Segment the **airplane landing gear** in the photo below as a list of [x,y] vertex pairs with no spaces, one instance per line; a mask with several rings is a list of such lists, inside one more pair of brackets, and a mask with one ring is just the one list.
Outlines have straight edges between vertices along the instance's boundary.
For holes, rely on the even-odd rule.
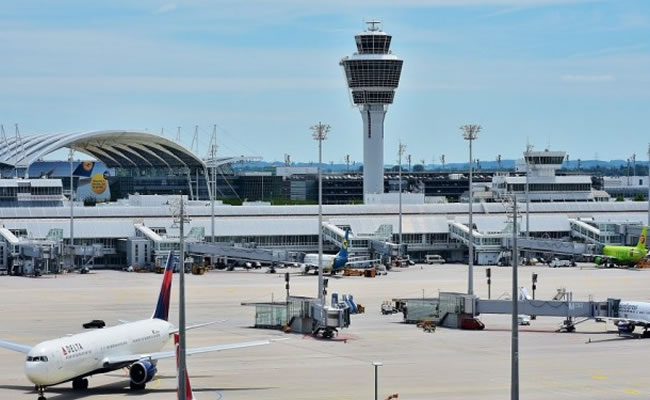
[[88,379],[82,378],[77,378],[72,381],[72,386],[73,390],[84,390],[88,388]]
[[36,389],[38,393],[38,400],[47,400],[44,394],[44,389],[46,389],[42,386],[37,386]]
[[131,381],[130,384],[130,389],[133,391],[140,391],[144,390],[146,385],[144,384],[137,384]]

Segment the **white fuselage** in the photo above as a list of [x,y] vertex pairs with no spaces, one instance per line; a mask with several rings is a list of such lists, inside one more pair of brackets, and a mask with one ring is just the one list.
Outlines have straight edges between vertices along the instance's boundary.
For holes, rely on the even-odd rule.
[[624,301],[619,304],[618,313],[618,318],[631,320],[638,321],[645,321],[650,325],[650,303],[644,302]]
[[158,319],[147,319],[106,328],[94,330],[43,342],[33,347],[28,354],[25,364],[25,373],[29,380],[37,385],[46,386],[53,385],[87,375],[94,371],[106,368],[117,368],[121,366],[110,366],[104,365],[109,357],[138,354],[146,354],[160,351],[170,338],[170,332],[175,328],[169,322]]

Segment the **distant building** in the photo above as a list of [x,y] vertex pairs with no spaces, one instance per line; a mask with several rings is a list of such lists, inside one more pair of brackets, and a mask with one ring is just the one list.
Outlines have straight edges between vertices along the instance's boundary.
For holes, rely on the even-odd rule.
[[64,200],[62,183],[60,179],[0,179],[0,207],[55,207],[62,206]]
[[[528,189],[531,202],[563,202],[586,201],[608,201],[610,197],[608,193],[592,188],[592,177],[588,175],[557,175],[556,173],[562,166],[566,153],[562,151],[546,151],[532,151],[524,153],[525,158],[517,163],[515,171],[521,174],[528,172]],[[526,190],[526,176],[513,176],[509,174],[498,174],[492,180],[492,190],[497,196],[511,193],[524,194]]]
[[648,193],[648,176],[612,176],[612,177],[603,177],[603,188],[610,196],[615,198],[621,196],[625,198],[633,198],[640,195],[647,199]]

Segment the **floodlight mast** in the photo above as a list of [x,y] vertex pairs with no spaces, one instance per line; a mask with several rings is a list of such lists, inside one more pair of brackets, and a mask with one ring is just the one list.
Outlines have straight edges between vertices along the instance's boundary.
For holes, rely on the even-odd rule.
[[478,135],[482,128],[480,125],[472,124],[460,126],[462,132],[463,138],[469,142],[469,219],[468,254],[468,294],[473,294],[473,266],[474,262],[473,223],[473,189],[472,191],[473,171],[472,142],[478,138]]
[[330,125],[320,122],[310,127],[313,139],[318,141],[318,151],[319,155],[318,170],[318,298],[324,305],[325,298],[324,294],[323,269],[322,261],[323,257],[322,228],[322,175],[321,171],[322,159],[322,142],[327,139],[327,135],[331,129]]
[[215,239],[215,207],[216,189],[217,189],[216,185],[217,161],[216,157],[218,148],[216,142],[216,124],[214,124],[213,129],[210,147],[210,166],[212,179],[211,180],[211,188],[210,192],[211,202],[211,242],[214,243]]
[[[526,203],[526,239],[530,239],[530,224],[529,226],[530,218],[529,220],[530,212],[530,197],[529,180],[530,170],[529,157],[532,150],[534,146],[527,144],[525,155],[526,171],[525,191]],[[526,251],[526,263],[529,264],[530,262],[530,254]]]
[[399,172],[399,210],[399,248],[398,253],[400,258],[403,256],[402,251],[402,245],[403,241],[402,236],[402,156],[406,149],[406,145],[401,143],[400,140],[398,147],[398,164],[399,164],[398,168]]
[[74,198],[73,175],[73,161],[74,149],[71,147],[69,151],[70,180],[70,249],[70,266],[71,270],[75,270],[75,258],[74,235]]
[[650,143],[648,143],[648,194],[647,198],[648,202],[648,214],[647,225],[650,226]]

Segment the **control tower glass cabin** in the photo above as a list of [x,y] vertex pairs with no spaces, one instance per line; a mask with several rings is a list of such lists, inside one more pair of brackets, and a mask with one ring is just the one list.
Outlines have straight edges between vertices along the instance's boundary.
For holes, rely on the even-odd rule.
[[363,121],[363,146],[364,150],[363,167],[363,187],[364,195],[384,192],[383,152],[384,132],[384,120],[388,105],[393,103],[395,91],[399,83],[403,61],[392,54],[390,50],[391,36],[382,31],[379,27],[380,21],[369,21],[367,30],[355,36],[358,52],[341,60],[340,64],[344,69],[353,103],[359,107]]

